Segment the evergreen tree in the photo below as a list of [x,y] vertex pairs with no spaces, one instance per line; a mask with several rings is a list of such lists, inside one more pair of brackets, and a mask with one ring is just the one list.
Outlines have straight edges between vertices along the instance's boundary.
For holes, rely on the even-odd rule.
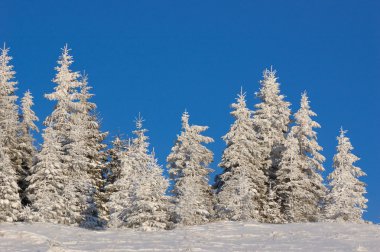
[[344,222],[354,222],[358,223],[363,222],[362,215],[367,207],[365,202],[369,201],[363,196],[366,192],[365,183],[361,182],[358,178],[366,175],[360,168],[353,164],[360,159],[352,153],[353,147],[348,137],[345,136],[346,131],[342,129],[340,131],[340,136],[336,138],[338,139],[337,153],[334,157],[333,162],[334,171],[328,176],[330,190],[327,196],[325,210],[326,218],[331,221]]
[[[114,192],[119,192],[119,186],[113,184],[121,178],[121,174],[123,161],[126,156],[128,152],[129,147],[131,147],[130,140],[127,141],[118,136],[112,141],[112,147],[107,150],[108,161],[107,165],[102,172],[105,182],[103,191],[103,195],[106,203],[105,208],[107,215],[103,217],[109,226],[117,226],[120,224],[120,220],[118,218],[118,214],[122,211],[119,205],[116,205],[114,201],[117,199],[113,198],[112,201],[110,200]],[[109,219],[112,215],[112,220]]]
[[314,204],[318,204],[309,196],[313,194],[311,182],[308,177],[307,172],[307,167],[301,154],[299,141],[294,135],[292,130],[288,135],[285,144],[285,150],[284,150],[277,174],[277,179],[276,192],[280,199],[281,211],[284,215],[285,222],[307,222],[310,209],[310,204],[314,210]]
[[39,120],[31,108],[34,104],[33,101],[33,97],[30,91],[26,91],[21,101],[21,108],[22,112],[21,116],[20,129],[18,140],[19,144],[18,148],[19,148],[22,154],[22,163],[21,163],[23,171],[22,177],[20,179],[19,185],[22,192],[21,194],[23,202],[23,206],[29,203],[24,193],[28,185],[26,177],[30,175],[30,171],[32,166],[34,162],[34,158],[36,155],[36,149],[34,145],[34,138],[32,134],[32,130],[38,132],[38,129],[34,122]]
[[[53,81],[56,85],[53,93],[44,95],[46,98],[56,102],[55,108],[51,115],[47,117],[44,123],[46,127],[43,135],[44,141],[41,152],[37,156],[37,162],[32,169],[33,173],[28,180],[30,183],[28,190],[28,197],[31,202],[31,208],[36,214],[36,220],[69,224],[78,224],[82,222],[84,218],[82,214],[88,201],[87,194],[82,193],[83,188],[89,191],[88,177],[80,165],[85,162],[80,145],[74,145],[72,139],[74,135],[82,137],[79,129],[74,123],[73,116],[78,108],[78,101],[80,97],[78,90],[83,83],[79,81],[80,73],[69,70],[73,60],[66,44],[58,61],[56,69],[57,73]],[[77,142],[84,139],[78,137]]]
[[80,91],[78,95],[78,100],[76,105],[70,116],[71,124],[71,129],[69,133],[69,142],[66,146],[67,151],[67,155],[72,161],[69,167],[73,175],[77,176],[72,180],[77,180],[76,184],[77,186],[76,190],[79,195],[75,198],[80,198],[82,194],[87,196],[86,202],[82,202],[82,206],[78,211],[79,214],[84,215],[85,221],[81,224],[88,227],[93,227],[105,222],[102,220],[107,214],[103,189],[104,185],[104,181],[102,177],[102,171],[105,166],[106,156],[104,151],[105,145],[103,141],[107,134],[100,131],[99,121],[95,113],[96,105],[88,100],[94,95],[89,93],[88,79],[85,74],[81,79]]
[[78,109],[78,100],[80,97],[78,90],[83,83],[79,80],[80,76],[79,72],[73,72],[70,68],[73,62],[73,57],[69,54],[70,48],[69,50],[67,44],[63,49],[60,57],[58,61],[58,66],[55,68],[57,72],[53,81],[56,85],[53,92],[49,94],[45,94],[45,96],[48,100],[55,101],[56,105],[51,115],[47,117],[44,123],[47,126],[51,126],[57,133],[58,139],[63,147],[67,150],[67,146],[70,142],[70,135],[73,124],[71,117],[72,113]]
[[230,114],[236,119],[229,131],[223,138],[227,145],[222,157],[222,162],[218,165],[223,169],[223,173],[217,177],[217,203],[216,207],[218,215],[221,219],[239,220],[248,219],[261,220],[260,216],[260,212],[267,189],[266,184],[267,179],[262,170],[259,161],[261,158],[256,133],[253,128],[252,113],[246,106],[245,94],[241,93],[238,95],[237,102],[232,104],[233,111]]
[[212,138],[201,135],[203,131],[207,130],[208,126],[200,126],[194,125],[190,126],[188,122],[190,116],[186,111],[182,116],[182,131],[170,153],[167,159],[170,176],[174,181],[174,188],[172,191],[174,199],[174,212],[173,216],[174,222],[185,225],[194,225],[208,222],[213,215],[213,199],[211,189],[208,183],[208,177],[211,170],[208,166],[213,160],[213,153],[202,144],[214,142]]
[[290,116],[291,112],[289,108],[290,103],[284,100],[284,96],[280,94],[279,83],[277,82],[276,71],[266,69],[263,74],[264,79],[260,81],[261,87],[259,91],[255,94],[261,101],[260,103],[255,105],[256,110],[254,111],[253,124],[259,140],[261,169],[268,178],[267,181],[267,202],[265,202],[261,215],[264,221],[269,222],[277,222],[281,217],[278,204],[276,202],[276,196],[271,193],[273,193],[272,189],[275,184],[275,177],[284,147],[285,135],[288,131],[288,127],[290,122]]
[[110,212],[110,226],[127,226],[128,217],[132,203],[133,186],[139,183],[139,179],[143,177],[148,164],[152,160],[148,153],[148,149],[149,143],[147,142],[148,138],[145,134],[147,130],[143,128],[143,121],[140,115],[136,122],[136,130],[132,132],[136,135],[131,144],[122,157],[119,173],[114,183],[109,187],[112,192],[108,204],[108,208]]
[[136,171],[134,171],[134,166],[133,149],[132,144],[123,154],[120,159],[120,167],[119,165],[116,177],[116,173],[113,173],[113,181],[106,186],[106,191],[109,196],[109,200],[107,204],[107,208],[110,214],[109,219],[108,225],[112,227],[118,227],[125,226],[126,219],[127,215],[126,209],[129,208],[131,203],[130,196],[133,181],[137,179]]
[[17,178],[15,170],[12,166],[11,161],[2,144],[4,140],[4,135],[0,130],[0,222],[13,222],[18,220],[21,210],[21,202],[18,191]]
[[70,221],[67,215],[68,206],[63,195],[64,188],[67,186],[69,178],[67,171],[67,166],[62,163],[63,149],[56,134],[56,132],[50,125],[47,128],[43,130],[43,142],[41,151],[37,155],[36,160],[36,164],[32,167],[31,174],[27,179],[29,183],[27,190],[27,196],[31,204],[30,206],[32,214],[28,217],[30,221],[47,222],[69,224]]
[[326,189],[323,183],[323,178],[320,173],[324,171],[323,164],[325,160],[324,156],[318,153],[324,149],[317,143],[317,133],[312,129],[316,128],[320,128],[320,125],[311,119],[317,114],[311,110],[306,92],[302,94],[300,108],[294,115],[295,121],[295,125],[292,129],[294,135],[298,140],[300,151],[302,165],[302,169],[305,174],[305,182],[307,177],[309,183],[308,187],[309,189],[308,200],[303,202],[305,210],[303,219],[310,221],[318,221],[321,217],[321,206],[326,193]]
[[18,98],[15,94],[17,82],[15,80],[15,72],[10,62],[12,58],[9,54],[9,49],[4,46],[1,50],[0,59],[0,129],[3,133],[2,147],[6,154],[10,159],[12,168],[15,170],[18,177],[18,183],[22,183],[22,179],[24,178],[24,172],[21,166],[21,154],[19,149],[17,136],[19,127],[18,116],[18,107],[16,103]]
[[255,105],[256,110],[254,112],[253,122],[254,126],[262,145],[263,153],[265,156],[263,167],[264,172],[272,177],[275,173],[277,167],[281,157],[281,153],[283,150],[283,145],[285,141],[285,135],[288,131],[288,127],[290,122],[290,116],[291,112],[289,108],[290,104],[284,100],[284,96],[280,94],[279,83],[277,82],[276,71],[266,69],[263,74],[264,79],[260,81],[261,87],[259,91],[255,94],[261,101],[261,103]]
[[157,160],[154,158],[154,154],[150,155],[151,160],[146,165],[142,171],[142,176],[133,184],[131,192],[131,206],[128,210],[127,226],[145,231],[149,231],[170,228],[169,217],[169,208],[168,199],[165,193],[169,184],[167,179],[162,176],[162,168],[157,164]]

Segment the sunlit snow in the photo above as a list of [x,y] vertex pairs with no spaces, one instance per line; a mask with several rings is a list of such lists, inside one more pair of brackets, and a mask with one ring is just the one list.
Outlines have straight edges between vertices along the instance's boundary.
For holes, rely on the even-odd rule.
[[380,225],[360,224],[318,223],[296,224],[259,224],[251,222],[246,223],[240,222],[218,222],[211,224],[179,228],[169,231],[144,232],[128,229],[96,231],[60,225],[36,223],[32,224],[22,223],[6,223],[0,224],[0,251],[127,251],[379,251],[380,245]]

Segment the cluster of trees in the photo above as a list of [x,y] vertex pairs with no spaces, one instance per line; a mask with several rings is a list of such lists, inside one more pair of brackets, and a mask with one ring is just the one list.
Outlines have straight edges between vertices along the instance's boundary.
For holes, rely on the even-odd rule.
[[66,45],[59,58],[54,81],[56,85],[53,92],[44,96],[55,103],[54,111],[44,120],[43,142],[38,151],[34,145],[33,131],[39,132],[34,122],[38,119],[32,109],[33,98],[30,92],[26,92],[19,107],[17,103],[15,73],[10,62],[9,49],[5,47],[1,50],[0,61],[0,222],[28,221],[58,223],[88,227],[127,227],[145,230],[168,229],[177,225],[192,225],[205,223],[215,220],[251,220],[268,223],[331,221],[361,222],[363,212],[366,207],[365,184],[357,179],[366,174],[353,164],[359,159],[351,152],[353,148],[343,129],[338,137],[337,153],[334,157],[334,170],[328,177],[329,185],[325,185],[322,175],[324,158],[321,154],[322,147],[318,145],[315,129],[321,127],[312,118],[317,115],[311,110],[306,92],[302,96],[299,110],[292,115],[289,104],[280,92],[275,71],[265,69],[259,92],[255,94],[260,101],[252,112],[247,106],[245,94],[241,91],[232,107],[231,114],[235,119],[229,131],[222,139],[227,143],[220,163],[223,173],[217,176],[213,185],[209,184],[210,166],[213,161],[213,154],[205,145],[214,141],[202,133],[209,127],[190,124],[187,111],[182,114],[182,129],[167,159],[167,166],[170,178],[163,176],[163,168],[158,163],[153,150],[149,149],[149,143],[141,116],[136,119],[136,128],[131,139],[115,138],[110,149],[104,143],[107,133],[101,131],[95,104],[90,101],[92,96],[87,76],[71,69],[73,59]]

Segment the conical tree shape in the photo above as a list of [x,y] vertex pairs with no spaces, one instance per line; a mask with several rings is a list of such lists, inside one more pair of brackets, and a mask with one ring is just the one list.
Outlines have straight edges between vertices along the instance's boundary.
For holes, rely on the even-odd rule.
[[305,217],[310,221],[317,221],[321,219],[321,209],[324,198],[326,194],[326,189],[323,182],[323,178],[320,172],[324,171],[323,162],[325,161],[325,157],[319,153],[323,148],[317,143],[317,133],[312,129],[316,128],[320,128],[320,125],[311,118],[317,115],[310,108],[308,97],[306,92],[302,93],[300,108],[294,115],[296,125],[292,129],[299,143],[302,160],[304,164],[303,167],[310,182],[311,190],[309,196],[310,201],[307,207],[308,209]]
[[288,131],[290,120],[290,116],[291,112],[289,108],[290,103],[286,101],[284,95],[280,94],[279,83],[277,82],[276,71],[266,69],[263,74],[263,80],[260,82],[261,86],[260,90],[256,94],[257,97],[261,102],[255,105],[255,109],[253,119],[253,126],[257,134],[259,141],[261,162],[261,169],[267,177],[267,201],[264,205],[261,214],[264,222],[277,222],[282,219],[277,202],[276,197],[273,193],[273,189],[276,180],[275,176],[278,169],[282,154],[284,150],[285,136]]
[[142,175],[136,183],[132,187],[131,194],[132,198],[131,206],[128,210],[127,226],[141,230],[147,231],[151,231],[170,228],[169,217],[169,204],[168,199],[165,193],[169,185],[169,183],[167,179],[162,176],[162,168],[157,164],[157,160],[154,158],[154,154],[150,154],[151,159],[142,170]]
[[107,205],[110,212],[110,219],[109,226],[128,226],[127,221],[130,213],[129,209],[131,208],[133,201],[133,186],[137,184],[140,178],[144,176],[147,165],[151,160],[151,158],[148,153],[148,138],[145,134],[147,130],[143,128],[142,123],[144,122],[140,116],[136,121],[136,130],[132,132],[136,135],[131,144],[123,155],[121,160],[121,164],[118,176],[115,178],[115,182],[109,186],[108,190],[112,190],[113,193],[110,195],[110,199]]
[[260,90],[256,94],[257,98],[259,98],[261,102],[255,105],[255,108],[253,120],[254,127],[260,140],[262,141],[261,144],[264,149],[265,161],[263,167],[264,172],[270,176],[275,176],[275,172],[281,157],[281,153],[283,150],[283,145],[285,141],[285,133],[287,133],[290,121],[290,116],[291,112],[289,108],[290,103],[285,101],[284,96],[280,94],[279,83],[277,82],[276,71],[266,69],[263,74],[263,80],[260,82],[261,86]]
[[253,126],[252,113],[246,106],[245,94],[242,92],[238,95],[237,102],[230,105],[233,109],[231,115],[235,118],[235,122],[231,126],[230,130],[223,138],[227,145],[223,153],[222,160],[219,166],[223,169],[223,173],[217,177],[217,203],[216,207],[218,218],[233,220],[239,220],[252,219],[257,221],[261,220],[260,213],[267,189],[266,186],[267,178],[261,168],[259,160],[261,159],[260,146]]
[[64,189],[67,185],[70,178],[68,177],[67,166],[62,163],[63,150],[55,130],[51,127],[47,127],[43,132],[43,143],[41,151],[37,155],[37,160],[31,171],[32,175],[27,178],[29,185],[26,192],[28,199],[31,203],[30,207],[32,212],[31,216],[28,217],[30,221],[47,222],[69,224],[70,220],[68,216],[68,205],[66,200],[63,196]]
[[0,129],[3,135],[2,145],[3,150],[10,160],[12,167],[16,172],[18,183],[23,183],[23,179],[25,178],[25,173],[21,166],[21,160],[22,154],[18,147],[18,138],[19,121],[18,106],[16,103],[18,98],[15,93],[17,89],[17,83],[15,80],[15,72],[11,63],[12,58],[9,54],[9,48],[5,46],[1,49],[0,60]]
[[213,160],[213,153],[202,144],[214,142],[212,138],[201,135],[203,131],[207,130],[207,126],[188,125],[189,115],[186,111],[182,116],[182,131],[178,138],[167,159],[169,172],[174,182],[174,187],[172,191],[174,199],[174,211],[173,216],[174,222],[184,225],[194,225],[208,222],[213,215],[213,199],[211,189],[208,183],[208,177],[211,170],[208,166]]
[[78,199],[83,195],[87,196],[86,202],[82,202],[83,205],[78,209],[78,214],[83,215],[84,220],[81,224],[87,227],[93,227],[102,224],[106,220],[102,220],[107,214],[104,195],[103,193],[104,181],[102,177],[102,171],[105,166],[106,156],[104,151],[105,145],[103,141],[107,134],[100,131],[99,121],[95,113],[96,105],[88,100],[94,95],[89,93],[88,79],[85,74],[81,80],[80,91],[78,95],[79,98],[75,105],[75,110],[73,110],[70,116],[71,124],[71,129],[69,133],[69,143],[66,145],[67,155],[72,161],[69,166],[69,170],[77,176],[72,180],[76,180]]
[[71,113],[77,109],[77,101],[80,97],[78,89],[83,83],[79,80],[80,76],[79,72],[73,72],[70,68],[73,62],[73,57],[69,53],[70,50],[67,45],[63,49],[58,61],[58,66],[55,68],[57,72],[53,81],[56,85],[53,92],[49,94],[45,94],[45,97],[49,100],[56,101],[56,105],[51,115],[47,117],[44,123],[45,125],[53,127],[57,132],[59,139],[63,146],[69,143],[69,134],[72,126]]
[[321,126],[311,118],[317,115],[311,110],[306,92],[301,97],[300,109],[294,114],[295,124],[288,135],[285,143],[285,147],[277,173],[276,190],[281,200],[281,209],[287,221],[292,222],[302,222],[317,221],[321,219],[321,210],[322,204],[326,191],[320,172],[324,170],[322,163],[326,160],[319,152],[323,148],[317,144],[317,134],[313,129]]
[[30,183],[28,190],[28,197],[31,202],[31,209],[36,212],[37,220],[57,223],[70,224],[78,224],[82,222],[84,218],[82,214],[87,201],[87,195],[80,192],[82,188],[89,188],[90,184],[78,184],[78,177],[87,182],[87,178],[81,170],[75,165],[83,161],[82,156],[74,158],[72,148],[72,136],[77,133],[72,116],[78,109],[78,100],[80,97],[78,90],[82,83],[79,81],[80,73],[69,70],[73,60],[66,45],[63,49],[56,68],[57,72],[53,81],[56,85],[53,93],[44,95],[50,100],[57,102],[54,110],[50,116],[48,116],[44,123],[46,127],[43,134],[44,141],[41,152],[37,156],[37,161],[32,170],[32,175],[28,179]]
[[363,222],[362,215],[364,211],[367,207],[366,203],[368,200],[363,196],[366,192],[365,183],[361,182],[358,178],[366,175],[360,168],[353,164],[360,159],[352,153],[353,147],[348,137],[345,136],[346,131],[342,129],[340,131],[340,136],[336,138],[338,139],[337,153],[334,157],[333,163],[334,171],[327,177],[330,181],[329,185],[330,189],[326,199],[325,214],[327,219],[331,221],[344,222],[350,222],[359,223]]

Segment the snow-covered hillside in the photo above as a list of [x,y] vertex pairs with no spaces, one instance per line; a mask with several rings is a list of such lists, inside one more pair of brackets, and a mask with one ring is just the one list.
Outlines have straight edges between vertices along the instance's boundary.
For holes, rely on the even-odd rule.
[[284,224],[280,225],[234,222],[219,222],[207,225],[179,228],[170,231],[146,232],[133,231],[129,229],[119,230],[93,231],[80,228],[50,224],[0,223],[0,251],[127,251],[380,251],[380,226],[367,224],[338,224],[334,223]]

